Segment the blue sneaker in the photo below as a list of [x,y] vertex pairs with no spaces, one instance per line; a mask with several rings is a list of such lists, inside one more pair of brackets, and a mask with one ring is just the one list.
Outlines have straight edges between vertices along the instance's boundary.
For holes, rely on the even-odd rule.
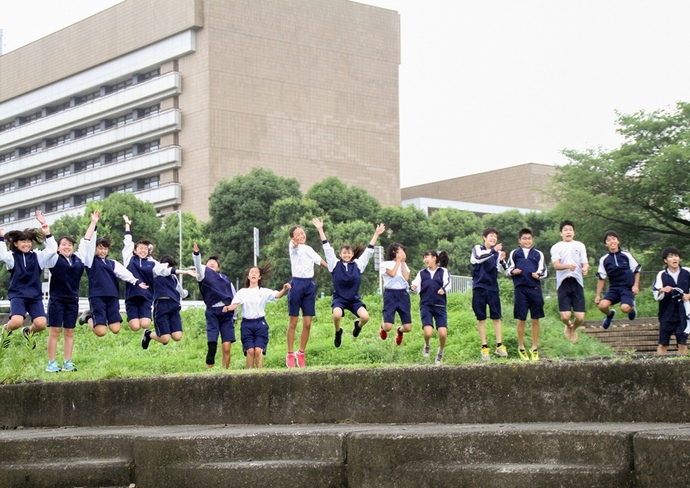
[[612,309],[610,314],[604,319],[602,325],[603,329],[607,330],[609,328],[616,313],[616,312],[617,311]]
[[635,308],[634,307],[628,315],[628,319],[632,321],[633,320],[636,318],[637,313]]
[[77,370],[76,366],[73,363],[71,359],[66,361],[65,361],[62,367],[61,371],[66,372],[76,372]]
[[51,373],[56,373],[61,371],[60,367],[58,366],[56,361],[54,359],[53,361],[49,361],[49,362],[45,370],[46,372]]

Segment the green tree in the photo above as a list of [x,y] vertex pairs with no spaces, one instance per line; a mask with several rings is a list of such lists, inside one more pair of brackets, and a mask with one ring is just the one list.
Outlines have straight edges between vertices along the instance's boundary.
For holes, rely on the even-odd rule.
[[295,178],[285,178],[275,175],[272,171],[254,167],[247,175],[237,175],[231,181],[221,180],[209,198],[209,208],[210,220],[207,228],[211,246],[209,250],[201,249],[205,253],[218,253],[221,257],[221,266],[225,273],[232,278],[240,277],[244,269],[253,263],[253,227],[259,228],[261,247],[266,244],[265,239],[272,229],[269,225],[270,209],[276,201],[289,197],[301,198],[299,184]]
[[[190,212],[182,212],[182,262],[177,264],[181,267],[188,267],[193,266],[192,256],[193,250],[193,244],[196,242],[201,249],[210,249],[210,243],[209,238],[206,232],[206,227],[204,223],[198,220],[194,214]],[[179,222],[180,216],[175,212],[167,215],[163,222],[163,226],[159,234],[159,240],[157,250],[157,256],[159,257],[165,254],[170,254],[179,262],[180,245]]]
[[507,253],[516,246],[519,230],[527,226],[524,215],[517,210],[508,210],[501,213],[495,214],[486,214],[482,219],[482,233],[484,228],[490,227],[494,227],[499,231],[498,242],[503,244],[504,249]]
[[308,190],[306,197],[315,201],[324,212],[324,217],[328,216],[332,222],[345,222],[355,220],[372,221],[380,210],[380,203],[363,189],[358,187],[348,187],[336,177],[331,176],[315,184]]
[[628,242],[635,242],[639,248],[661,247],[672,243],[690,250],[686,244],[690,235],[690,222],[688,218],[690,205],[690,104],[680,101],[672,110],[641,111],[631,115],[618,115],[618,131],[625,139],[619,148],[611,150],[563,151],[569,159],[569,164],[557,168],[550,193],[559,203],[559,207],[576,222],[580,238],[586,233],[593,237],[609,227],[623,235]]
[[433,212],[429,217],[429,223],[432,229],[433,238],[437,241],[447,240],[452,241],[458,237],[465,237],[470,235],[481,234],[482,226],[482,221],[476,214],[470,211],[459,210],[452,208],[443,208]]
[[432,235],[432,229],[426,214],[421,210],[410,205],[405,207],[394,207],[390,206],[382,208],[377,221],[385,224],[387,230],[381,237],[381,244],[384,248],[384,258],[386,249],[390,243],[397,242],[406,247],[407,263],[411,270],[417,271],[423,267],[423,252],[429,249],[435,249],[437,244]]

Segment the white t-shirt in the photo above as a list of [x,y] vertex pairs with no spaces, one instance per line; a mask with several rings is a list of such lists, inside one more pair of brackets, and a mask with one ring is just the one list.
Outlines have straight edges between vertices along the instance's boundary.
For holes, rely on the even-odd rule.
[[583,243],[579,241],[562,241],[553,245],[550,252],[553,264],[558,260],[564,265],[574,264],[577,266],[574,272],[568,269],[562,270],[556,270],[557,286],[558,288],[566,278],[572,277],[576,279],[581,286],[584,286],[582,271],[582,265],[588,262],[586,249]]
[[279,292],[275,290],[259,287],[252,288],[243,288],[237,291],[232,300],[232,304],[236,303],[242,305],[242,318],[252,319],[263,318],[265,315],[265,307],[267,303],[279,300],[275,297]]
[[397,262],[394,260],[389,261],[385,261],[380,264],[380,272],[383,277],[384,289],[398,289],[407,290],[408,284],[402,273],[403,265],[409,276],[409,269],[405,262],[399,267],[395,276],[389,276],[386,272],[386,270],[391,270],[395,267]]

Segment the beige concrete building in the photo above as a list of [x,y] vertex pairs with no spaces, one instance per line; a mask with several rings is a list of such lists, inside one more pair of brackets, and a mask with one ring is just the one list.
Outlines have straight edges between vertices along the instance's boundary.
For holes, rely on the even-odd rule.
[[533,163],[528,163],[501,169],[409,187],[402,188],[402,205],[412,205],[426,211],[427,215],[435,209],[449,207],[472,211],[478,214],[498,213],[511,209],[517,209],[523,212],[547,210],[556,205],[543,194],[556,170],[555,166]]
[[385,204],[399,204],[399,153],[398,69],[400,61],[399,14],[346,0],[127,0],[120,4],[26,46],[0,57],[0,225],[8,229],[33,225],[32,212],[40,208],[53,219],[65,213],[81,213],[88,201],[101,199],[113,192],[133,191],[140,198],[153,202],[160,214],[176,210],[191,211],[205,221],[208,217],[208,197],[219,181],[261,167],[298,180],[303,190],[333,174],[349,185],[359,185]]

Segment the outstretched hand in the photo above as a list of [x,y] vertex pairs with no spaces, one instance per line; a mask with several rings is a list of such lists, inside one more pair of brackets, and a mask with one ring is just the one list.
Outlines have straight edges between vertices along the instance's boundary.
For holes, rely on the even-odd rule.
[[126,225],[130,226],[132,222],[127,215],[123,215],[123,219],[125,224]]
[[194,242],[193,247],[194,254],[195,253],[199,253],[200,250],[196,242]]
[[313,225],[319,230],[323,230],[324,223],[323,219],[319,220],[318,218],[313,218],[312,221]]
[[384,224],[382,223],[381,223],[377,225],[375,232],[376,235],[379,236],[383,234],[385,232],[386,228]]

